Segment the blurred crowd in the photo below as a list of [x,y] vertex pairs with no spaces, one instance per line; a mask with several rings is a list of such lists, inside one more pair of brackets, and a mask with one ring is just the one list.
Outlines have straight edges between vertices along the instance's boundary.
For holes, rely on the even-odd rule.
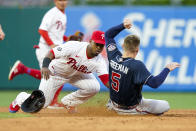
[[[196,5],[196,0],[69,0],[69,5]],[[0,0],[0,6],[7,7],[12,7],[16,6],[20,7],[37,6],[52,6],[53,2],[53,0]]]
[[0,5],[3,6],[25,6],[23,7],[30,6],[39,6],[37,5],[42,6],[46,6],[50,4],[51,0],[0,0]]

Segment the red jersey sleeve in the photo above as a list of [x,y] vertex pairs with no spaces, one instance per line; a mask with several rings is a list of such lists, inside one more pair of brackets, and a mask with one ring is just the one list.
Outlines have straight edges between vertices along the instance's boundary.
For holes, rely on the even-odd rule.
[[55,44],[53,42],[50,38],[48,34],[48,31],[40,29],[39,30],[38,32],[40,33],[40,34],[44,39],[49,46]]

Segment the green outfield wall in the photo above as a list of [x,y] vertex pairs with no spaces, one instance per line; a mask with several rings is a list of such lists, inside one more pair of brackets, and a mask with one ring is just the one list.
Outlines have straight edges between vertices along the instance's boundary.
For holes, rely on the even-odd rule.
[[[176,7],[170,6],[106,6],[68,6],[65,11],[67,15],[67,26],[65,35],[69,36],[79,30],[85,34],[86,40],[90,38],[91,32],[98,30],[106,31],[110,27],[118,24],[122,22],[124,18],[129,18],[132,20],[134,27],[130,30],[126,30],[120,33],[116,38],[117,43],[120,45],[123,37],[131,33],[139,35],[141,39],[139,58],[135,58],[144,62],[144,63],[153,76],[159,74],[168,62],[175,61],[180,63],[181,67],[171,72],[161,86],[156,90],[146,86],[143,87],[143,91],[152,91],[187,92],[196,92],[196,60],[195,62],[196,55],[195,51],[196,47],[196,7],[186,7],[180,6]],[[39,85],[39,80],[26,75],[21,75],[15,78],[11,81],[8,81],[8,75],[10,68],[16,60],[20,60],[27,66],[38,69],[38,64],[35,53],[35,49],[33,49],[33,45],[38,44],[39,38],[38,29],[44,14],[50,7],[48,8],[0,8],[0,22],[5,32],[6,36],[5,40],[0,41],[0,56],[1,61],[0,72],[0,89],[37,89]],[[72,86],[66,84],[64,90],[71,90],[76,89]],[[102,83],[101,83],[101,90],[109,91]],[[119,51],[122,49],[119,45]]]
[[39,38],[38,29],[42,18],[44,14],[48,9],[49,8],[30,8],[26,9],[12,8],[7,9],[3,8],[0,8],[0,24],[1,24],[6,35],[5,40],[1,41],[0,42],[0,89],[35,89],[37,88],[39,84],[39,80],[37,80],[26,75],[19,76],[15,78],[11,81],[8,80],[8,74],[11,67],[14,63],[16,60],[20,60],[26,65],[33,68],[39,68],[35,53],[35,48],[34,50],[33,45],[37,44],[39,40]]

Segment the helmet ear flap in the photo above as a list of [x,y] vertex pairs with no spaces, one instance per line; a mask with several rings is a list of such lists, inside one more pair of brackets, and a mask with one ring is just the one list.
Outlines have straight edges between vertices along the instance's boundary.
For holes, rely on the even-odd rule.
[[22,103],[21,108],[24,112],[31,113],[35,113],[40,111],[43,107],[45,103],[45,98],[44,93],[40,90],[37,90],[33,91],[31,95]]

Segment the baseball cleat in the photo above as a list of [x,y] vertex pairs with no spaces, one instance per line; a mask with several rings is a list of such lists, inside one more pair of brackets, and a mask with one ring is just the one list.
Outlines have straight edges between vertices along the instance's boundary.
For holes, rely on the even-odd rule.
[[23,70],[24,66],[21,61],[17,60],[12,68],[9,73],[8,79],[11,80],[16,76],[20,74],[24,74],[23,73],[24,68]]
[[53,109],[64,109],[65,106],[63,104],[59,103],[55,103],[50,105],[46,108]]
[[11,113],[15,113],[21,108],[17,105],[13,106],[15,105],[13,103],[15,102],[12,102],[9,107],[9,112]]

